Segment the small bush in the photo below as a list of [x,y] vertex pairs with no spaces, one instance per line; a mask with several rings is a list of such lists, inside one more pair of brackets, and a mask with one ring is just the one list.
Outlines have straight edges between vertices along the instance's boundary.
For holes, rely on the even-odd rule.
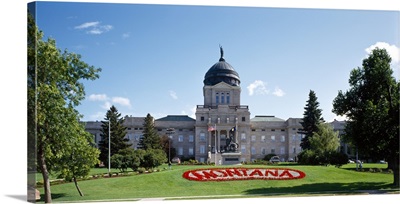
[[147,170],[145,168],[141,167],[140,167],[136,170],[140,173],[143,173]]

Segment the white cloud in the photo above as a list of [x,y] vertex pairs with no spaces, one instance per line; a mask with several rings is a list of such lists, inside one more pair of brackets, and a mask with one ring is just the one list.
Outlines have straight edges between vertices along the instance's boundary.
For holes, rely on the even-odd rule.
[[115,103],[119,104],[123,106],[131,107],[130,100],[126,98],[120,97],[113,97],[112,100],[113,103]]
[[273,95],[280,97],[284,96],[285,94],[285,92],[281,89],[279,87],[275,87],[275,89],[273,93]]
[[372,50],[376,48],[377,47],[383,49],[383,48],[386,49],[386,50],[391,57],[392,59],[392,63],[394,64],[398,64],[400,60],[400,48],[399,48],[395,45],[391,45],[385,42],[378,42],[376,43],[365,49],[365,50],[369,55],[372,51]]
[[105,94],[92,94],[89,96],[89,100],[94,101],[104,101],[108,99],[107,95]]
[[248,91],[249,91],[249,95],[251,96],[255,94],[260,95],[264,95],[269,93],[269,90],[267,90],[266,85],[266,83],[260,80],[256,80],[247,87]]
[[122,36],[123,39],[129,38],[130,37],[130,33],[123,33]]
[[101,107],[106,110],[111,109],[109,108],[113,105],[108,101],[106,101]]
[[343,115],[343,116],[336,115],[334,116],[332,121],[335,120],[339,121],[343,121],[348,120],[347,116]]
[[112,25],[101,25],[101,23],[97,21],[93,22],[87,22],[82,24],[78,26],[75,26],[75,29],[83,30],[87,30],[86,33],[91,34],[93,34],[98,35],[103,33],[106,32],[110,31],[113,27]]
[[95,22],[87,22],[82,24],[78,26],[75,26],[75,29],[83,29],[91,27],[95,27],[99,25],[99,22],[97,21]]
[[188,115],[190,117],[195,119],[196,117],[195,115],[197,106],[194,106],[190,108],[188,107],[189,109],[189,113],[188,113],[184,110],[181,111],[181,114],[184,115]]
[[171,90],[170,89],[169,94],[173,99],[177,100],[178,98],[176,92],[175,92]]
[[89,116],[90,120],[95,121],[99,121],[103,120],[103,117],[104,119],[106,113],[104,112],[98,112],[94,114]]

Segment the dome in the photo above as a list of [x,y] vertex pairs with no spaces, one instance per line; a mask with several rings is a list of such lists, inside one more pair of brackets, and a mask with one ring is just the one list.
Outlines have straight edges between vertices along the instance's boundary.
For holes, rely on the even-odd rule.
[[224,82],[232,86],[239,86],[240,84],[240,79],[238,74],[230,64],[226,62],[224,58],[223,57],[223,52],[222,47],[220,47],[221,57],[220,56],[219,62],[215,63],[207,72],[205,75],[204,81],[204,85],[215,85],[221,82]]

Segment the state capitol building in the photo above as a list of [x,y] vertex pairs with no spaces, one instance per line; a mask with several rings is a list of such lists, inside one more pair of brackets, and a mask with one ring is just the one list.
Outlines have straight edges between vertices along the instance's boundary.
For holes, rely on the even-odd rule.
[[[209,158],[211,162],[218,161],[222,164],[229,164],[229,158],[223,159],[223,155],[235,152],[238,158],[239,162],[248,162],[258,159],[262,159],[268,154],[277,154],[283,162],[295,158],[301,150],[300,144],[303,136],[297,132],[302,128],[300,122],[303,118],[296,118],[282,119],[274,116],[260,115],[251,116],[248,105],[241,104],[241,91],[239,74],[235,70],[224,58],[222,48],[220,48],[221,55],[219,61],[212,65],[206,73],[203,82],[203,94],[204,100],[202,105],[197,105],[195,119],[185,115],[168,115],[159,119],[155,119],[154,124],[160,136],[167,134],[167,129],[174,128],[175,132],[170,135],[172,142],[172,148],[175,148],[177,156],[181,158],[194,158],[200,162],[206,162]],[[137,149],[139,139],[142,135],[144,121],[145,117],[139,117],[125,116],[125,125],[127,128],[127,137],[133,145],[132,148]],[[98,121],[94,122],[90,121],[86,123],[86,130],[94,135],[96,145],[101,141],[101,122]],[[336,131],[344,129],[344,122],[334,121],[332,125]]]

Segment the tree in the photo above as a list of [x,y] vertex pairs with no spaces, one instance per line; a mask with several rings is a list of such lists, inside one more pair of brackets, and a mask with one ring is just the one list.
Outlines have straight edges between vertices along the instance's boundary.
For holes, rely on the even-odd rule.
[[302,125],[302,129],[297,133],[303,134],[305,135],[300,144],[301,148],[304,150],[310,149],[310,147],[309,138],[313,136],[313,133],[318,131],[318,124],[325,121],[322,117],[322,110],[318,108],[319,106],[315,92],[311,89],[309,93],[309,98],[306,105],[304,109],[305,109],[303,116],[302,122],[299,123]]
[[107,112],[106,116],[102,122],[102,127],[101,140],[99,143],[99,148],[101,152],[100,155],[100,160],[107,164],[108,164],[109,144],[109,126],[111,127],[110,132],[110,142],[111,140],[110,149],[110,156],[114,155],[120,151],[130,147],[131,145],[128,138],[126,138],[127,133],[126,129],[128,128],[124,126],[125,119],[121,117],[121,115],[116,108],[113,104]]
[[176,155],[176,149],[172,147],[173,145],[172,146],[173,142],[172,139],[169,138],[168,135],[163,135],[160,139],[162,149],[166,154],[168,158],[169,153],[171,159],[175,157]]
[[143,167],[147,169],[153,168],[159,166],[167,161],[166,155],[164,151],[160,149],[147,149],[146,151],[145,149],[145,153],[143,157],[143,161],[141,163],[141,167]]
[[313,136],[309,138],[310,148],[301,152],[298,156],[299,158],[299,163],[303,164],[320,165],[325,165],[332,164],[330,165],[340,166],[347,163],[348,159],[346,155],[342,153],[338,152],[338,148],[340,145],[338,134],[340,133],[334,131],[332,127],[328,124],[324,123],[320,123],[317,127],[318,131],[313,133]]
[[[78,125],[80,116],[74,107],[80,104],[80,101],[84,99],[85,93],[82,80],[93,80],[99,78],[98,72],[102,69],[91,66],[80,60],[81,56],[77,54],[59,50],[56,46],[56,41],[50,38],[46,41],[42,40],[44,33],[38,29],[32,16],[28,11],[27,53],[28,57],[27,75],[28,109],[28,134],[32,134],[36,136],[36,155],[38,168],[43,175],[44,183],[44,199],[46,203],[52,203],[49,177],[49,173],[62,163],[61,159],[67,151],[64,150],[70,147],[70,139],[79,136],[75,133],[80,131],[82,127]],[[28,135],[28,140],[34,137]]]
[[148,113],[146,117],[144,120],[144,125],[143,123],[144,128],[143,132],[143,136],[144,137],[140,138],[138,145],[140,149],[148,150],[149,149],[161,149],[161,143],[160,138],[155,129],[154,122],[154,118],[149,114]]
[[100,152],[94,145],[94,142],[91,134],[85,131],[83,125],[79,124],[81,126],[76,133],[76,137],[71,137],[70,139],[68,148],[64,148],[60,164],[56,167],[57,171],[61,172],[59,176],[67,181],[73,180],[76,188],[81,197],[83,193],[79,187],[77,182],[77,178],[82,177],[88,176],[92,167],[99,163],[98,157]]
[[400,83],[392,76],[393,72],[390,66],[391,58],[385,49],[375,48],[362,63],[362,67],[355,68],[351,71],[349,81],[350,89],[345,92],[339,91],[337,96],[333,102],[333,112],[338,115],[345,115],[348,119],[345,129],[344,137],[352,142],[356,147],[360,153],[371,158],[387,159],[389,168],[392,168],[394,175],[394,185],[399,187],[399,98]]
[[323,155],[330,152],[335,152],[337,151],[339,146],[340,146],[340,140],[339,142],[338,132],[335,132],[332,127],[328,124],[324,123],[322,123],[318,125],[318,131],[313,133],[313,135],[309,140],[310,145],[310,149],[313,150],[318,154]]

